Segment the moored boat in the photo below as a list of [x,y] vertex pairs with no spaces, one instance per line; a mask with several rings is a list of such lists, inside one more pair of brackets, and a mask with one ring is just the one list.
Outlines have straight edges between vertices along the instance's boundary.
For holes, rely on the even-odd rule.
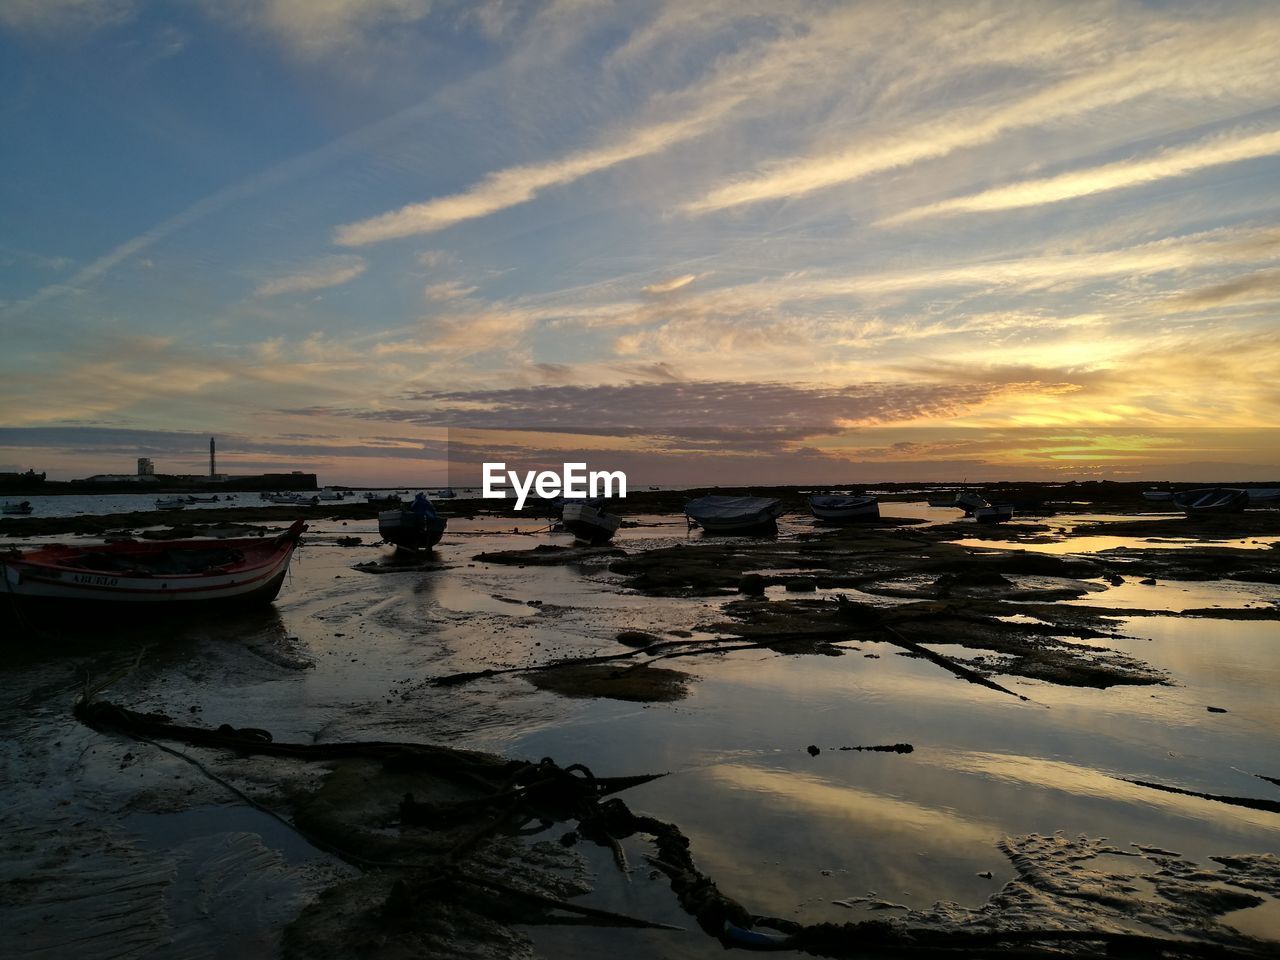
[[973,517],[977,523],[995,523],[1011,520],[1014,512],[1014,504],[1009,502],[1002,502],[973,508]]
[[591,544],[601,544],[610,541],[623,521],[622,517],[606,512],[600,503],[586,502],[565,502],[561,517],[564,527],[579,540]]
[[1231,513],[1243,511],[1250,499],[1248,491],[1244,489],[1222,488],[1202,488],[1179,492],[1172,498],[1172,502],[1189,516],[1216,513]]
[[814,494],[808,497],[809,507],[815,518],[832,523],[867,521],[880,519],[878,500],[875,496],[823,495]]
[[963,491],[956,494],[954,505],[964,510],[965,516],[970,516],[974,515],[975,511],[982,508],[991,506],[986,499],[976,492],[970,491]]
[[185,497],[175,496],[173,497],[160,497],[155,500],[155,506],[157,510],[183,510],[187,505],[187,501]]
[[771,498],[749,497],[733,497],[709,495],[685,503],[684,511],[689,524],[699,526],[706,534],[737,535],[769,535],[777,532],[776,519],[786,511],[785,505],[779,500]]
[[434,547],[442,537],[448,522],[442,517],[420,517],[412,511],[396,509],[378,513],[378,530],[384,540],[400,548],[411,550],[425,550]]
[[1248,499],[1250,504],[1265,505],[1280,504],[1280,488],[1247,488]]
[[318,496],[315,495],[308,497],[300,493],[277,493],[275,494],[270,494],[265,498],[271,503],[285,505],[312,505],[318,502]]
[[33,508],[29,501],[15,502],[4,502],[2,509],[3,514],[14,515],[27,515],[33,513]]
[[1174,496],[1174,492],[1170,490],[1151,489],[1144,491],[1142,495],[1145,500],[1152,502],[1167,502],[1172,500]]
[[187,504],[220,502],[220,497],[217,495],[205,496],[188,495],[185,499]]
[[36,607],[57,616],[126,611],[129,615],[194,610],[236,609],[270,602],[278,594],[291,557],[306,526],[301,519],[275,538],[245,538],[222,540],[127,541],[89,545],[54,545],[0,558],[6,596],[22,609]]

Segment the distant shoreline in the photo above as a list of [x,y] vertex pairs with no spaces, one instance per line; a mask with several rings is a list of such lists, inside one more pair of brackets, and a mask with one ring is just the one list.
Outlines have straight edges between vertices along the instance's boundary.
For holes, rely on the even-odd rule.
[[94,481],[86,480],[22,482],[0,483],[0,496],[7,497],[109,494],[163,494],[216,493],[222,490],[231,492],[298,491],[314,491],[319,489],[316,474],[307,473],[236,475],[218,478],[168,475],[158,475],[145,480],[128,480]]

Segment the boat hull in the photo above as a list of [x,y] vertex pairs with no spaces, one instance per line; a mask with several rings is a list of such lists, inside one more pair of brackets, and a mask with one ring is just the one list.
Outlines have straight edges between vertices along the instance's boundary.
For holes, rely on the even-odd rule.
[[442,518],[424,519],[409,511],[392,510],[380,512],[378,516],[379,533],[385,541],[402,549],[419,551],[433,548],[441,540],[448,522]]
[[[113,544],[91,547],[52,547],[1,561],[4,594],[18,610],[51,613],[60,618],[127,612],[129,616],[243,609],[271,602],[278,594],[305,525],[300,520],[284,534],[272,540],[250,538],[222,541],[169,541],[145,545]],[[146,558],[194,558],[216,552],[226,562],[203,569],[182,570],[180,562],[173,569],[146,571]],[[103,558],[115,561],[114,569],[102,563]],[[80,560],[85,557],[97,558],[92,565]]]
[[1173,499],[1174,505],[1185,512],[1189,517],[1209,514],[1236,513],[1244,510],[1249,501],[1250,497],[1247,489],[1218,488],[1202,488],[1178,493]]
[[1000,503],[974,509],[973,516],[977,523],[998,523],[1012,519],[1014,511],[1014,505],[1010,503]]
[[621,524],[621,517],[606,512],[590,504],[570,503],[564,506],[561,519],[565,529],[572,533],[578,541],[596,545],[609,542]]
[[768,536],[777,534],[777,518],[787,510],[782,501],[760,498],[736,498],[709,496],[686,503],[685,514],[690,523],[699,526],[706,535],[739,536]]
[[816,496],[809,497],[809,507],[815,518],[828,523],[842,523],[874,521],[880,519],[879,504],[875,497]]

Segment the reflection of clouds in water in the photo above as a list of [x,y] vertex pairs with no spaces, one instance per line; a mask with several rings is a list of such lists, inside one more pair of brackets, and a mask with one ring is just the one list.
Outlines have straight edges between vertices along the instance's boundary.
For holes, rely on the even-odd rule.
[[1142,807],[1161,806],[1185,816],[1196,816],[1219,823],[1224,817],[1254,826],[1275,827],[1275,816],[1266,812],[1216,804],[1158,792],[1117,779],[1125,773],[1112,775],[1084,766],[1050,759],[1009,754],[971,752],[940,754],[934,758],[938,765],[958,772],[976,774],[1010,784],[1030,786],[1073,795],[1127,803]]
[[875,831],[879,834],[920,836],[927,833],[931,846],[963,847],[975,842],[988,843],[1002,832],[996,824],[962,817],[952,810],[930,806],[793,772],[727,765],[714,767],[709,773],[721,784],[736,790],[748,790],[787,804],[793,816],[800,813],[843,821],[846,826]]

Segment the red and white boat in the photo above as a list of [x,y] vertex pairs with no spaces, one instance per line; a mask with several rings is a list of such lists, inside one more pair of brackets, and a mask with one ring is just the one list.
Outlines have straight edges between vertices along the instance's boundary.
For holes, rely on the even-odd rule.
[[4,594],[23,609],[32,606],[57,614],[103,611],[141,613],[238,608],[270,603],[279,592],[292,555],[307,525],[300,519],[277,537],[113,543],[88,545],[53,545],[13,555],[0,555]]

